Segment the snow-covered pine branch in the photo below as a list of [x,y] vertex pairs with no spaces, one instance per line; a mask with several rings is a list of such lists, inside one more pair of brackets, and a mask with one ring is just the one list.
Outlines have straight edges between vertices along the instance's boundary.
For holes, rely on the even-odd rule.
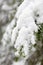
[[[4,42],[5,42],[5,46],[4,47],[6,46],[7,47],[6,44],[7,44],[7,42],[5,42],[6,41],[6,39],[9,41],[9,36],[10,36],[10,42],[9,43],[10,43],[10,45],[12,45],[14,47],[13,50],[16,49],[16,51],[14,51],[14,60],[13,61],[14,61],[14,64],[13,65],[20,65],[21,63],[23,63],[22,65],[25,65],[25,62],[28,57],[31,57],[32,54],[34,53],[34,51],[36,51],[36,48],[35,48],[32,45],[36,44],[36,37],[35,34],[33,33],[38,32],[38,29],[39,29],[38,25],[43,23],[43,0],[30,0],[30,1],[28,0],[24,0],[23,3],[18,8],[17,12],[15,16],[17,18],[17,21],[16,21],[16,26],[13,27],[13,29],[11,28],[11,26],[9,26],[10,28],[9,29],[11,30],[11,34],[9,34],[10,33],[10,31],[8,31],[8,29],[6,29],[7,32],[5,32],[5,34],[3,35],[2,42],[4,44]],[[9,35],[7,35],[6,33],[8,33]],[[5,34],[8,36],[5,36]],[[15,59],[17,60],[15,61]],[[9,46],[9,44],[8,45]],[[14,22],[15,23],[15,22]],[[14,24],[13,24],[14,25]],[[31,48],[31,49],[30,49]],[[37,53],[36,53],[37,54]],[[36,57],[36,56],[35,56]],[[17,61],[17,62],[16,62]],[[23,62],[24,62],[24,63]],[[29,64],[30,65],[30,64]]]

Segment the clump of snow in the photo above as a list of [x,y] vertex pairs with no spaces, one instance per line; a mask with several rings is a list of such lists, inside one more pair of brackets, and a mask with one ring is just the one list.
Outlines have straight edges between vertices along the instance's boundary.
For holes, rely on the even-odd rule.
[[[35,0],[34,2],[33,1],[23,10],[22,9],[19,10],[19,8],[18,8],[18,12],[17,13],[19,12],[20,13],[21,12],[21,14],[20,15],[19,14],[17,15],[18,16],[17,25],[14,29],[12,33],[12,38],[11,38],[11,41],[14,44],[14,47],[17,49],[18,53],[19,54],[19,49],[20,49],[20,47],[23,45],[24,48],[22,49],[24,51],[24,53],[27,56],[29,55],[29,52],[30,51],[29,48],[30,48],[30,43],[32,43],[34,45],[36,43],[36,41],[35,42],[36,38],[35,38],[34,32],[37,32],[38,31],[38,26],[36,25],[36,23],[35,23],[35,19],[37,20],[37,23],[39,22],[40,23],[39,20],[40,17],[39,18],[36,16],[38,14],[37,11],[41,12],[41,10],[40,9],[41,7],[38,6],[41,6],[42,5],[42,1],[40,0],[40,1],[38,0],[38,2]],[[21,6],[20,7],[21,8]],[[40,15],[40,13],[39,14]],[[37,14],[35,15],[35,14]],[[29,1],[28,1],[29,2]],[[23,3],[24,3],[24,2]],[[26,4],[26,3],[25,3]],[[21,4],[22,5],[22,4]],[[39,7],[39,8],[38,8]],[[21,10],[21,11],[20,10]],[[19,16],[18,15],[19,15]],[[42,17],[41,17],[42,18]],[[41,22],[42,23],[42,22]],[[33,48],[32,49],[33,49]]]
[[[39,24],[43,23],[43,2],[41,3],[37,6],[36,15],[37,24]],[[37,16],[38,15],[40,16]]]
[[18,19],[21,13],[22,15],[22,12],[24,9],[25,8],[29,5],[30,1],[28,0],[24,0],[22,4],[18,7],[16,15],[16,16]]

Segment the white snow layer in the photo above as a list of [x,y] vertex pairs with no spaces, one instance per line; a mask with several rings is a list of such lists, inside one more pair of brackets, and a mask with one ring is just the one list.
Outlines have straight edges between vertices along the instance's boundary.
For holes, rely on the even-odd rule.
[[21,13],[22,15],[22,12],[24,9],[25,8],[29,5],[30,1],[31,0],[24,0],[22,4],[18,7],[17,12],[15,16],[16,16],[18,19]]
[[[30,52],[29,48],[30,48],[30,43],[35,44],[37,42],[35,41],[37,39],[35,38],[34,31],[37,32],[38,29],[38,26],[36,25],[36,23],[35,23],[35,18],[37,22],[39,24],[39,23],[43,23],[43,11],[42,11],[42,8],[43,8],[42,4],[43,5],[43,1],[41,0],[40,1],[39,0],[37,1],[35,0],[35,1],[30,2],[30,4],[26,5],[28,3],[25,1],[22,3],[19,9],[19,7],[16,15],[18,16],[17,25],[16,28],[13,29],[11,41],[13,43],[15,48],[17,49],[18,52],[19,52],[20,47],[23,45],[24,48],[22,49],[24,51],[24,53],[27,56],[30,55],[29,51]],[[26,6],[23,7],[23,5],[26,5]],[[21,9],[25,7],[25,9]],[[26,2],[25,4],[24,2]],[[39,15],[39,17],[37,15]],[[39,21],[39,19],[41,20]],[[29,1],[27,0],[29,2]],[[20,11],[20,10],[22,10]],[[19,53],[18,54],[19,55]],[[24,4],[23,3],[24,3]],[[40,7],[39,6],[40,6]],[[33,48],[32,48],[33,49]],[[32,50],[33,51],[33,50]]]

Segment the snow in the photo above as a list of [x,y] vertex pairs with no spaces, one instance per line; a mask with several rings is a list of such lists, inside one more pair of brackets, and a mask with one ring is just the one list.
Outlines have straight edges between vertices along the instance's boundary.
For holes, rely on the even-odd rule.
[[[34,32],[37,32],[38,31],[38,26],[36,25],[36,23],[35,23],[35,18],[34,17],[36,17],[37,23],[38,23],[39,19],[36,15],[39,13],[39,15],[41,15],[42,17],[41,18],[43,17],[41,14],[41,10],[40,9],[42,5],[42,1],[40,1],[38,0],[38,2],[35,0],[35,1],[30,3],[29,5],[27,5],[27,7],[25,6],[26,8],[23,10],[21,9],[19,10],[19,8],[18,8],[18,12],[20,13],[21,12],[20,16],[19,14],[17,15],[18,16],[18,20],[17,20],[17,26],[13,29],[13,31],[12,31],[12,38],[11,38],[11,42],[14,44],[14,46],[17,49],[17,52],[14,52],[17,53],[19,55],[19,51],[21,46],[23,45],[24,48],[22,50],[23,51],[26,57],[30,55],[30,51],[29,48],[30,48],[30,43],[34,45],[37,42],[35,40],[36,40],[36,37],[35,37]],[[35,51],[35,48],[32,48],[32,51]],[[23,7],[21,6],[20,8]],[[41,19],[42,21],[43,19]],[[15,55],[18,56],[16,54]],[[42,12],[43,13],[43,11]],[[35,15],[35,14],[37,14]],[[23,2],[24,3],[24,2]],[[37,2],[37,3],[36,2]],[[21,4],[22,5],[22,4]],[[40,7],[39,6],[40,6]],[[39,8],[38,8],[39,7]],[[20,11],[21,10],[21,11]],[[19,15],[19,16],[18,15]],[[40,23],[40,22],[39,22]]]
[[12,65],[24,65],[25,63],[25,61],[23,60],[21,61],[15,62],[14,61]]
[[[21,46],[23,46],[23,49],[22,50],[24,52],[25,56],[27,56],[31,54],[29,53],[30,51],[29,51],[29,48],[30,48],[30,41],[32,44],[35,44],[35,37],[34,35],[33,32],[31,32],[31,30],[29,28],[23,27],[20,30],[19,33],[18,32],[17,29],[14,29],[15,31],[14,30],[12,35],[12,39],[11,39],[13,43],[15,48],[17,49],[17,52],[14,52],[17,53],[17,55],[15,54],[16,56],[18,55],[19,56],[19,51]],[[17,34],[18,34],[18,37]],[[16,32],[15,31],[16,31]],[[15,41],[14,41],[15,40]],[[33,50],[32,51],[33,51]]]
[[17,5],[14,4],[13,6],[9,6],[8,4],[4,3],[2,7],[2,10],[9,11],[15,8]]
[[[22,52],[24,52],[25,58],[23,56],[20,57],[21,60],[18,61],[18,62],[16,62],[14,61],[13,65],[20,65],[21,64],[21,65],[24,65],[25,61],[24,59],[27,58],[27,56],[30,56],[30,54],[32,53],[32,51],[35,51],[35,48],[32,47],[32,50],[31,53],[30,53],[30,50],[29,50],[31,46],[32,43],[34,45],[37,42],[35,41],[36,40],[36,37],[35,37],[34,32],[37,32],[38,31],[38,26],[36,25],[36,23],[35,23],[35,19],[37,20],[37,24],[43,23],[43,1],[42,0],[38,0],[38,1],[37,0],[33,0],[32,1],[31,0],[29,1],[29,0],[24,0],[24,2],[19,7],[15,16],[16,16],[16,18],[19,18],[17,19],[17,25],[15,26],[15,24],[16,23],[14,19],[10,24],[10,25],[9,24],[3,37],[2,42],[6,43],[6,41],[9,41],[11,43],[11,45],[14,45],[14,48],[16,48],[17,50],[16,52],[14,52],[15,53],[15,56],[20,56],[20,53],[19,52],[20,52],[20,48],[21,48],[21,46],[23,46]],[[38,14],[40,15],[38,17],[36,16]],[[21,59],[21,57],[23,57],[22,59]],[[7,40],[5,41],[5,40]],[[14,26],[15,26],[15,27]],[[9,41],[10,40],[10,41]]]
[[39,14],[39,17],[36,17],[37,21],[38,25],[39,24],[43,23],[43,1],[42,4],[41,2],[39,6],[37,6],[37,10],[38,9],[36,13]]
[[15,16],[18,18],[19,18],[19,17],[22,13],[25,8],[30,4],[31,0],[24,0],[22,4],[18,7],[17,12]]
[[11,39],[12,31],[16,24],[15,21],[15,19],[13,19],[9,25],[7,27],[6,32],[5,32],[1,41],[3,44],[3,46],[7,45],[5,44],[9,42],[10,44]]

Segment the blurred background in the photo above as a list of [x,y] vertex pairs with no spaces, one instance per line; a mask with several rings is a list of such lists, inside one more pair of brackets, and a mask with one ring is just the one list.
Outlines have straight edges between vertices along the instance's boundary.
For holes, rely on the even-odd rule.
[[1,40],[3,35],[6,29],[6,28],[10,22],[11,22],[14,17],[18,7],[22,2],[24,0],[0,0],[0,42]]

